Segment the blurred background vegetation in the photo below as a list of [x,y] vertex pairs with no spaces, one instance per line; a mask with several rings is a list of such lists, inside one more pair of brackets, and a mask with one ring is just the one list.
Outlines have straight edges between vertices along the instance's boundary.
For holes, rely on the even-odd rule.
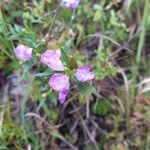
[[[0,3],[0,150],[21,150],[25,149],[42,150],[64,150],[68,149],[91,150],[150,150],[150,60],[150,0],[85,0],[81,1],[76,10],[72,11],[60,6],[58,0],[1,0]],[[48,49],[58,49],[63,48],[69,57],[70,65],[73,68],[78,65],[90,64],[96,75],[96,79],[91,84],[94,88],[87,86],[79,88],[72,84],[69,96],[64,105],[57,104],[57,98],[55,93],[49,89],[47,83],[48,79],[52,72],[41,66],[39,57],[40,53]],[[20,43],[27,45],[34,48],[33,54],[35,57],[31,62],[23,63],[16,59],[13,52],[14,47]]]

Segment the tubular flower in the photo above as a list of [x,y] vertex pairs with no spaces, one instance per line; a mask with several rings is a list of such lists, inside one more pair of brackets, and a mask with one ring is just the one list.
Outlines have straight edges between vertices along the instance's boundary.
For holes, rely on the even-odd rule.
[[76,8],[78,5],[80,1],[81,0],[62,0],[62,5],[72,10]]
[[24,61],[29,60],[33,59],[32,58],[32,51],[33,49],[29,47],[22,44],[18,45],[14,50],[14,52],[17,58]]
[[93,72],[90,71],[90,67],[88,66],[84,66],[77,68],[75,72],[75,76],[78,80],[82,82],[86,82],[86,81],[94,79],[95,76]]
[[49,82],[49,86],[59,94],[59,101],[62,105],[64,103],[68,93],[69,89],[69,85],[70,85],[69,81],[69,77],[63,74],[59,73],[55,73],[54,75],[50,77]]
[[59,50],[54,50],[56,51],[50,50],[48,50],[44,52],[41,56],[41,61],[44,65],[45,64],[50,68],[57,71],[63,71],[64,69],[64,67],[62,63],[60,58],[61,56],[61,51]]
[[[69,81],[69,77],[67,75],[60,73],[54,73],[50,78],[48,83],[51,88],[57,93],[58,93],[59,101],[62,105],[64,103],[68,94],[69,90],[70,83]],[[42,54],[41,57],[41,62],[47,65],[52,69],[58,71],[63,71],[64,69],[64,67],[60,59],[61,55],[61,51],[59,50],[54,51],[52,50],[48,50]],[[90,71],[90,67],[88,66],[84,66],[77,68],[75,71],[75,77],[81,82],[85,82],[89,80],[91,80],[95,77],[94,73]]]

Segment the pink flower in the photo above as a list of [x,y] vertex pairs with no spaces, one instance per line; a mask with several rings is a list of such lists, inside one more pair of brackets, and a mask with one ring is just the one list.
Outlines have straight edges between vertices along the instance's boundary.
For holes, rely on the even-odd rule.
[[50,50],[48,50],[44,52],[41,56],[41,61],[44,65],[45,64],[50,68],[57,71],[63,71],[64,69],[64,67],[62,63],[60,58],[61,56],[61,51],[59,50],[54,50],[56,51]]
[[24,61],[29,60],[33,59],[32,58],[32,51],[33,49],[24,45],[21,44],[17,46],[14,50],[14,52],[17,58]]
[[63,5],[72,10],[75,9],[78,5],[80,1],[81,0],[62,0],[62,5]]
[[62,105],[64,103],[68,93],[69,89],[69,85],[70,85],[69,81],[69,77],[63,74],[59,73],[55,73],[49,80],[49,86],[59,94],[59,100]]
[[90,71],[90,67],[88,66],[84,66],[77,68],[75,72],[75,76],[78,80],[82,82],[86,82],[86,81],[94,79],[95,76],[93,72]]

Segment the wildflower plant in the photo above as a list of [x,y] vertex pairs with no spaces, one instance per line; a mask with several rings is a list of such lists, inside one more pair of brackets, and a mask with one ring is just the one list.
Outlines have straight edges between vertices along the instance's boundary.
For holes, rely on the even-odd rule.
[[[138,35],[140,35],[147,30],[140,31],[139,20],[147,22],[144,16],[142,20],[142,15],[148,11],[141,12],[144,2],[146,7],[143,9],[148,9],[147,0],[140,2],[136,0],[132,2],[120,0],[116,1],[97,0],[97,1],[86,0],[82,1],[78,0],[48,0],[44,1],[32,0],[13,0],[9,1],[5,0],[0,3],[0,63],[0,76],[2,74],[0,84],[2,99],[0,111],[1,122],[0,149],[50,149],[61,149],[71,147],[71,149],[86,149],[87,146],[90,149],[102,149],[108,145],[112,135],[116,136],[116,130],[109,131],[106,127],[106,135],[104,132],[104,140],[100,140],[96,138],[100,134],[96,131],[93,140],[87,130],[94,129],[91,133],[96,130],[95,125],[99,125],[99,118],[105,118],[100,121],[101,125],[107,124],[113,127],[113,124],[118,127],[126,122],[125,130],[130,132],[130,122],[134,121],[134,112],[139,112],[139,100],[134,102],[134,99],[142,99],[142,108],[148,109],[146,100],[143,94],[138,95],[137,85],[140,82],[135,79],[139,78],[138,72],[142,72],[147,73],[148,63],[142,62],[139,65],[145,64],[141,71],[138,64],[136,67],[134,54],[136,53],[136,46],[139,40],[139,46],[142,40],[138,39]],[[124,79],[132,82],[127,84],[129,87],[125,86]],[[141,16],[140,20],[135,17],[135,13]],[[142,138],[138,136],[134,141],[144,138],[142,133]],[[112,146],[114,148],[123,147],[120,143],[116,147]],[[81,130],[82,128],[85,133],[83,137]],[[3,81],[7,83],[6,90]],[[130,52],[134,53],[130,58]],[[79,145],[81,138],[83,142]],[[133,145],[128,142],[129,147]],[[147,115],[144,111],[143,116]],[[74,128],[71,131],[72,124]],[[19,79],[17,74],[20,73]],[[121,129],[118,129],[119,134]],[[59,143],[57,139],[61,140]],[[78,125],[81,127],[79,130]],[[123,135],[127,133],[123,132]]]
[[[71,84],[71,80],[78,85],[86,82],[90,80],[94,79],[95,75],[91,70],[90,66],[86,64],[85,66],[80,66],[74,67],[72,68],[70,64],[69,56],[67,52],[69,50],[70,46],[66,45],[64,46],[65,48],[56,49],[52,49],[44,50],[46,51],[40,50],[43,52],[36,54],[34,51],[34,47],[30,47],[24,44],[19,44],[14,49],[14,53],[18,59],[23,61],[24,63],[25,61],[23,68],[25,70],[26,74],[30,68],[33,64],[34,61],[34,65],[37,63],[41,65],[41,66],[45,66],[45,68],[50,69],[49,79],[47,79],[48,86],[58,94],[58,99],[61,104],[63,104],[64,103],[69,92],[70,84]],[[71,1],[69,0],[62,0],[61,2],[61,6],[67,8],[71,11],[75,9],[78,5],[80,1],[78,0]],[[24,66],[28,65],[27,66],[27,67]],[[64,49],[66,48],[67,50]]]
[[[90,92],[95,92],[95,89],[90,85],[86,83],[94,78],[98,79],[98,72],[100,72],[99,68],[99,64],[94,66],[90,66],[88,62],[84,63],[78,63],[79,58],[75,58],[73,54],[69,53],[73,45],[73,41],[77,33],[72,29],[79,27],[75,19],[76,15],[79,15],[79,12],[77,8],[79,4],[81,4],[80,0],[62,0],[56,9],[53,13],[53,18],[51,21],[49,14],[43,17],[43,21],[47,20],[45,26],[47,27],[48,23],[51,24],[44,37],[43,40],[39,41],[37,35],[39,31],[34,30],[31,21],[31,25],[28,25],[27,20],[23,23],[25,27],[23,29],[19,26],[15,25],[15,27],[10,29],[12,33],[18,32],[15,37],[12,36],[13,40],[18,40],[18,45],[14,49],[14,53],[18,59],[23,61],[23,64],[21,61],[22,69],[23,67],[22,75],[20,78],[20,82],[25,76],[33,65],[40,68],[35,70],[35,77],[39,77],[45,79],[47,76],[46,83],[43,82],[42,85],[45,84],[44,88],[50,89],[49,88],[57,93],[58,97],[60,103],[64,103],[67,96],[72,83],[77,84],[80,89],[80,93],[85,93],[86,96],[87,91],[90,90]],[[71,14],[72,16],[69,15],[71,21],[67,24],[69,28],[64,27],[64,32],[62,32],[61,37],[55,40],[55,34],[59,31],[55,31],[55,25],[62,23],[60,18],[66,10],[67,11],[71,12],[66,15]],[[80,34],[80,28],[77,39],[77,43],[74,43],[78,45],[81,40],[82,36]],[[42,24],[42,20],[36,23],[38,24]],[[58,41],[63,38],[63,42]],[[41,14],[39,14],[40,18],[42,18]],[[75,25],[73,21],[75,21]],[[44,92],[45,90],[41,90]],[[94,74],[93,69],[95,72]],[[33,69],[32,72],[33,74]],[[105,76],[107,75],[102,75]],[[50,93],[52,92],[47,92]]]
[[[41,59],[41,63],[45,65],[54,71],[55,71],[54,73],[49,79],[48,83],[51,88],[58,93],[59,97],[59,102],[63,104],[65,101],[67,95],[68,95],[70,84],[69,80],[69,76],[74,76],[78,81],[83,82],[85,82],[94,79],[95,76],[93,72],[90,71],[90,67],[88,66],[82,66],[76,69],[72,70],[69,71],[74,73],[70,74],[65,73],[71,68],[67,68],[67,66],[63,65],[63,63],[61,60],[61,50],[46,50],[46,51],[42,53],[40,57]],[[17,58],[22,60],[24,61],[28,61],[32,59],[32,48],[30,48],[27,46],[20,44],[22,45],[18,45],[14,50],[14,52]],[[68,59],[67,57],[64,59]]]

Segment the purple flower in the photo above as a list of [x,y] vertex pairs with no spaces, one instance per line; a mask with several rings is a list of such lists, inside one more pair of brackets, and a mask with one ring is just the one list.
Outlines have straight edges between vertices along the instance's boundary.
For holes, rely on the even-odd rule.
[[62,2],[62,6],[63,5],[68,8],[72,10],[76,8],[78,5],[80,1],[81,0],[62,0],[61,4]]
[[75,76],[78,80],[82,82],[86,82],[86,81],[94,79],[95,76],[93,72],[90,71],[90,67],[88,66],[84,66],[77,68],[75,72]]
[[69,90],[69,85],[70,85],[69,81],[69,77],[63,74],[59,73],[55,73],[49,80],[49,86],[59,94],[59,100],[62,105],[64,103]]
[[32,58],[32,51],[33,49],[22,44],[18,45],[14,50],[14,52],[16,56],[18,59],[26,61],[27,60],[31,60]]
[[54,50],[56,51],[50,50],[48,50],[44,52],[41,56],[41,61],[44,65],[45,64],[50,68],[57,71],[63,71],[64,69],[64,67],[62,63],[60,58],[61,56],[61,51],[59,50]]

